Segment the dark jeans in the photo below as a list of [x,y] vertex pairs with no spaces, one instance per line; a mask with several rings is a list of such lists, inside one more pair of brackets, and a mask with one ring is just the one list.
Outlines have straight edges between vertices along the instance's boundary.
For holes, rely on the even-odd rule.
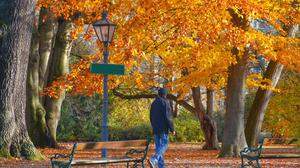
[[164,134],[156,134],[154,135],[155,149],[155,155],[153,155],[150,159],[154,162],[152,163],[158,164],[158,167],[160,168],[164,168],[164,154],[166,151],[168,147],[168,134],[162,133]]

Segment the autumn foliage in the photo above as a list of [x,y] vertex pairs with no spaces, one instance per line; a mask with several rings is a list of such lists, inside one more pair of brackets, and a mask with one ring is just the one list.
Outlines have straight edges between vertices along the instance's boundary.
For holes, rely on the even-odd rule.
[[[122,1],[76,0],[57,1],[39,0],[39,6],[49,8],[56,16],[73,20],[76,25],[73,34],[74,38],[82,38],[86,40],[93,40],[92,25],[84,29],[84,25],[92,24],[95,20],[99,19],[102,10],[108,10],[110,19],[118,25],[114,42],[110,46],[111,55],[109,61],[113,63],[126,64],[126,76],[120,77],[110,76],[110,88],[121,87],[137,88],[143,90],[155,86],[159,86],[162,82],[173,88],[173,92],[183,96],[189,92],[191,87],[200,85],[215,89],[222,88],[226,84],[228,67],[236,62],[236,58],[232,54],[232,48],[238,48],[241,55],[245,49],[251,49],[249,59],[255,61],[256,55],[262,55],[268,60],[275,60],[294,70],[300,71],[300,59],[299,38],[289,38],[287,28],[300,21],[299,6],[293,0],[275,1],[266,1],[248,0],[232,1],[228,0],[210,1],[205,0],[167,1],[152,0],[134,1],[128,0]],[[102,88],[102,76],[89,73],[89,66],[91,62],[101,61],[102,54],[100,49],[96,55],[88,56],[72,66],[70,74],[61,77],[46,89],[46,94],[55,97],[61,89],[66,89],[75,94],[91,95],[95,93],[101,93]],[[265,20],[276,29],[276,35],[261,32],[248,25],[253,21],[258,19]],[[248,82],[249,86],[263,86],[268,89],[267,81],[258,76],[250,76]],[[247,27],[239,27],[233,26],[237,20],[245,22]],[[240,19],[232,18],[229,12],[234,12]]]

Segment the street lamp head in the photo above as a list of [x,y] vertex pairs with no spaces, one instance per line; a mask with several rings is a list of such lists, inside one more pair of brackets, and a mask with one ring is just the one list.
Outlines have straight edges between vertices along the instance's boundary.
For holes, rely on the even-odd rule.
[[109,21],[107,17],[108,14],[105,10],[102,14],[102,18],[101,20],[94,23],[93,26],[96,33],[97,37],[99,41],[103,42],[103,44],[107,46],[108,44],[112,42],[114,34],[114,33],[116,26],[117,25]]

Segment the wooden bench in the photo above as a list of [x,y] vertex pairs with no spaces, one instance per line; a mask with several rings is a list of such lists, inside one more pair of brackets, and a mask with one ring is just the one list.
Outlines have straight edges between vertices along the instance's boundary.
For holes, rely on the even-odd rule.
[[[137,140],[119,141],[97,142],[75,143],[69,155],[61,154],[56,154],[51,158],[51,162],[52,168],[70,168],[74,165],[104,165],[114,163],[125,163],[128,168],[132,162],[132,167],[138,167],[139,165],[144,168],[146,164],[144,164],[147,154],[149,147],[150,139],[145,140]],[[94,150],[100,150],[104,148],[109,149],[119,149],[124,148],[126,149],[131,148],[123,155],[118,157],[114,157],[91,159],[80,159],[74,158],[75,154],[81,151]],[[101,152],[99,152],[99,156],[101,156]]]
[[[241,151],[240,152],[241,162],[242,160],[241,168],[243,168],[247,166],[251,166],[259,168],[261,168],[261,165],[259,161],[262,150],[262,148],[264,141],[264,137],[260,138],[259,138],[258,142],[258,146],[256,147],[247,147],[245,148]],[[247,159],[247,161],[245,164],[244,159]]]

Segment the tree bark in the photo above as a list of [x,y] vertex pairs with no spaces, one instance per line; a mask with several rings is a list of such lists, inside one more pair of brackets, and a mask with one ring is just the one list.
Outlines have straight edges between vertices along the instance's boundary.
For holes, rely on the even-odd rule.
[[[58,26],[58,30],[56,36],[54,47],[53,55],[50,62],[49,69],[48,83],[50,83],[54,81],[58,77],[68,73],[68,56],[70,55],[72,44],[72,40],[70,36],[70,32],[72,28],[72,24],[70,21],[60,20]],[[56,139],[56,132],[61,112],[61,106],[63,101],[65,97],[65,91],[62,91],[61,96],[58,98],[54,98],[46,97],[45,101],[46,117],[46,121],[49,132],[50,140],[50,146],[53,147],[58,147],[58,145]]]
[[[226,111],[224,121],[224,132],[222,140],[222,146],[221,151],[219,157],[235,157],[239,156],[239,153],[242,148],[247,146],[245,137],[244,128],[244,118],[245,108],[244,110],[245,102],[245,86],[246,72],[248,56],[248,50],[246,47],[244,53],[238,53],[240,52],[237,47],[232,47],[232,55],[235,56],[237,63],[229,66],[228,70],[228,74],[226,90],[226,100],[225,98],[226,106]],[[231,23],[237,28],[247,31],[249,27],[249,23],[248,19],[245,15],[242,10],[238,9],[239,13],[234,10],[233,8],[229,8],[228,11],[231,17]],[[239,16],[242,15],[243,17]]]
[[172,111],[173,118],[176,118],[178,115],[178,104],[174,101],[170,100],[170,104]]
[[0,38],[0,90],[1,88],[0,97],[0,157],[7,157],[11,156],[20,157],[24,157],[28,159],[41,159],[42,157],[40,153],[35,148],[29,137],[27,130],[25,118],[26,98],[26,84],[27,70],[29,55],[30,44],[34,15],[34,10],[36,1],[32,0],[4,0],[0,2],[0,19],[8,28],[6,34]]
[[[39,76],[39,91],[42,92],[44,88],[48,81],[49,67],[49,62],[51,54],[53,50],[52,49],[54,45],[54,42],[57,29],[57,21],[55,17],[53,15],[48,9],[42,8],[40,14],[38,32],[39,30],[39,49],[38,51],[40,56],[39,65],[39,72],[38,70]],[[43,105],[44,103],[44,96],[40,96],[40,100]]]
[[246,143],[244,129],[244,110],[245,88],[246,69],[248,53],[246,50],[243,56],[238,56],[238,50],[234,49],[232,54],[236,55],[237,63],[229,67],[228,72],[229,72],[226,90],[226,109],[224,129],[224,133],[222,141],[222,147],[220,155],[222,157],[235,157],[239,156],[239,152],[242,148],[246,146]]
[[48,128],[46,122],[46,111],[44,107],[44,96],[41,95],[45,84],[47,84],[47,78],[49,64],[49,60],[53,46],[53,41],[57,27],[56,20],[53,15],[48,9],[42,8],[39,13],[37,17],[38,24],[35,25],[31,44],[31,50],[30,54],[27,80],[27,103],[26,114],[27,126],[29,134],[34,144],[41,147],[50,146],[49,133]]
[[[257,92],[254,100],[248,117],[246,126],[245,130],[247,143],[250,146],[256,146],[257,144],[257,140],[260,133],[264,117],[267,107],[272,95],[272,91],[270,90],[264,90],[260,88],[259,88]],[[272,87],[276,87],[277,84],[280,78],[283,67],[284,66],[279,63],[271,60],[266,71],[264,75],[264,78],[270,79],[272,82]],[[290,29],[289,36],[291,37],[295,37],[299,30],[299,25],[295,25]]]
[[214,110],[214,91],[210,89],[207,89],[207,104],[206,102],[207,106],[207,115],[211,117],[212,117]]
[[[26,116],[26,120],[28,132],[35,146],[47,146],[48,142],[47,134],[47,130],[45,118],[46,113],[44,108],[39,99],[39,64],[40,60],[39,49],[39,41],[38,24],[34,26],[32,38],[31,42],[31,46],[29,59],[27,79],[27,97]],[[39,14],[36,14],[36,17],[38,21]]]
[[205,114],[205,109],[201,101],[201,94],[200,89],[199,87],[196,87],[192,88],[192,93],[194,104],[196,111],[196,115],[199,120],[200,124],[200,126],[204,134],[205,140],[205,144],[203,148],[204,149],[210,150],[219,148],[217,137],[217,129],[216,124],[212,117],[208,116],[210,115]]

